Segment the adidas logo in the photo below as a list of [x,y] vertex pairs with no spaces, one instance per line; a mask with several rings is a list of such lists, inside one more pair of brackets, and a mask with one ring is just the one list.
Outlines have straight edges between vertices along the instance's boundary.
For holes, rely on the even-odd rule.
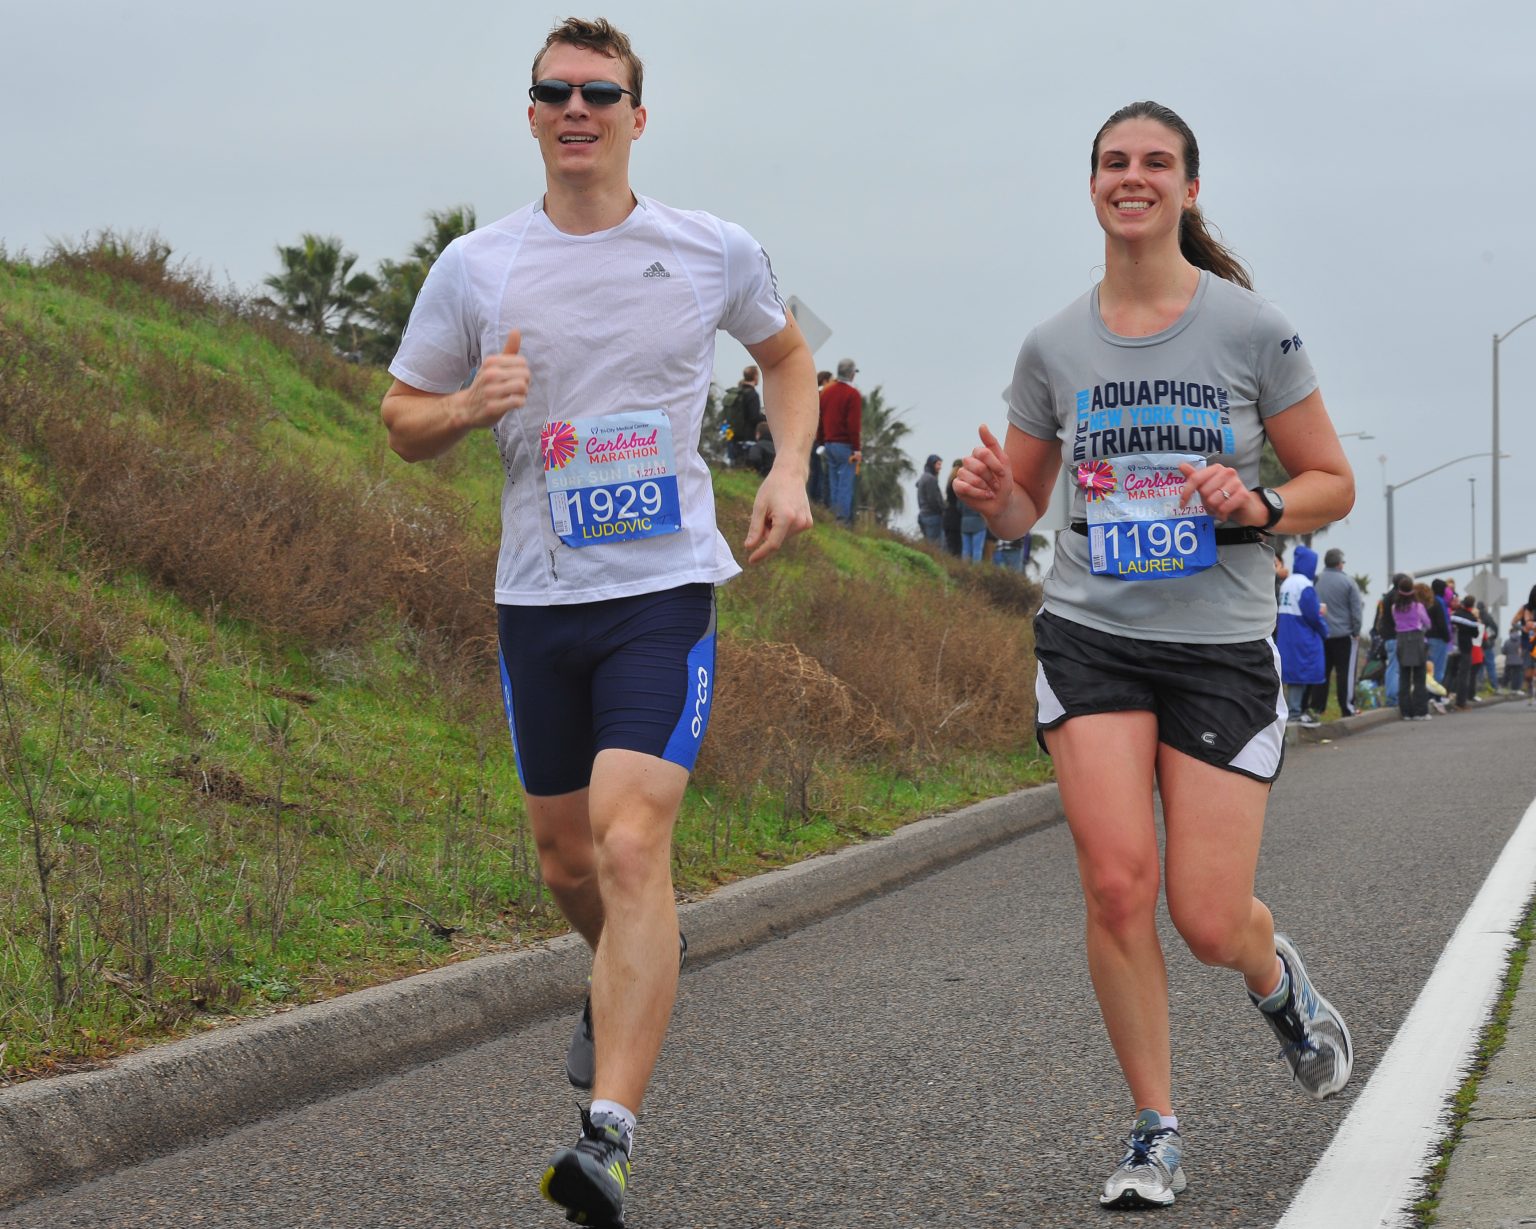
[[671,274],[658,262],[654,262],[641,274],[645,278],[670,278]]

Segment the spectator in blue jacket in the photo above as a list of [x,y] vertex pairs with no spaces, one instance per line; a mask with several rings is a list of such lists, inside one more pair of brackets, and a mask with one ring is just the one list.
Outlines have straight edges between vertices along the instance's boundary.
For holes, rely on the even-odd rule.
[[1319,719],[1303,705],[1308,689],[1326,679],[1324,643],[1326,629],[1314,583],[1317,566],[1317,553],[1303,545],[1294,548],[1290,574],[1280,587],[1276,636],[1282,664],[1282,678],[1292,719],[1304,726],[1316,726]]

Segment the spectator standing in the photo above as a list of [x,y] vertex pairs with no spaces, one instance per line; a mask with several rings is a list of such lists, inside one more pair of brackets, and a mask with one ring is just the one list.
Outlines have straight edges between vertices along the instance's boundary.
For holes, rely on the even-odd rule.
[[983,551],[987,535],[987,529],[985,518],[961,497],[960,506],[961,555],[966,561],[979,562],[983,560]]
[[1403,719],[1412,721],[1429,720],[1426,678],[1429,660],[1426,635],[1430,625],[1429,611],[1417,592],[1413,577],[1400,573],[1392,596],[1391,611],[1396,630],[1395,639],[1400,676],[1399,684],[1400,710]]
[[724,395],[721,402],[725,421],[730,433],[727,443],[727,460],[733,466],[739,466],[751,460],[759,432],[759,426],[767,421],[757,389],[760,369],[750,365],[744,368],[742,377],[738,384]]
[[[824,448],[824,440],[819,415],[808,472],[807,493],[810,501],[826,506],[828,502]],[[823,370],[817,373],[818,400],[833,378],[831,372]]]
[[1451,618],[1457,640],[1458,652],[1462,664],[1455,672],[1456,683],[1455,702],[1458,709],[1467,709],[1476,688],[1478,670],[1474,668],[1473,651],[1477,646],[1482,632],[1482,625],[1476,614],[1475,599],[1469,594],[1464,596],[1452,613]]
[[1430,620],[1430,629],[1427,634],[1427,650],[1429,654],[1429,663],[1426,669],[1426,688],[1429,693],[1429,705],[1437,714],[1444,715],[1448,712],[1446,690],[1434,672],[1434,658],[1437,640],[1435,634],[1437,628],[1442,626],[1447,629],[1445,639],[1449,638],[1449,620],[1441,601],[1430,584],[1416,582],[1414,588],[1416,597],[1424,607]]
[[1386,704],[1390,707],[1399,704],[1399,665],[1397,656],[1396,625],[1393,616],[1393,608],[1398,586],[1406,574],[1398,573],[1392,579],[1388,590],[1378,602],[1375,623],[1376,633],[1381,639],[1385,656],[1385,666],[1383,674],[1383,686]]
[[1021,573],[1026,572],[1031,552],[1031,538],[1028,533],[1016,539],[998,540],[993,559],[998,566]]
[[1435,604],[1430,607],[1431,628],[1427,636],[1431,663],[1431,674],[1442,686],[1446,686],[1446,674],[1449,659],[1451,640],[1450,607],[1446,598],[1447,582],[1441,578],[1434,578],[1429,587]]
[[1498,636],[1498,626],[1485,602],[1477,601],[1478,617],[1483,626],[1480,644],[1483,674],[1490,690],[1496,693],[1500,690],[1500,685],[1497,662]]
[[943,533],[944,496],[940,489],[939,474],[942,462],[939,454],[931,454],[925,461],[922,472],[916,482],[918,522],[924,540],[930,542],[941,541]]
[[1323,647],[1326,631],[1314,582],[1317,562],[1317,553],[1303,545],[1294,547],[1291,570],[1280,589],[1276,637],[1282,664],[1282,678],[1291,710],[1291,719],[1304,726],[1317,726],[1318,717],[1306,706],[1310,687],[1322,683],[1326,677]]
[[820,420],[827,477],[828,503],[838,520],[851,525],[854,510],[856,466],[860,459],[862,396],[852,382],[858,371],[853,359],[845,358],[838,363],[836,377],[822,390],[820,398]]
[[962,509],[954,488],[955,479],[962,466],[962,461],[957,459],[952,463],[952,467],[945,486],[945,498],[942,524],[946,552],[958,558],[962,553]]
[[1528,704],[1536,704],[1536,586],[1532,586],[1526,603],[1515,613],[1511,629],[1521,636],[1521,657],[1523,677],[1523,685]]
[[1363,601],[1359,585],[1344,572],[1344,555],[1341,549],[1331,548],[1324,556],[1324,570],[1315,585],[1327,628],[1324,643],[1325,678],[1309,706],[1320,714],[1327,706],[1330,675],[1334,678],[1341,716],[1354,714],[1354,687],[1358,669],[1358,647],[1362,629]]
[[1517,630],[1512,630],[1503,645],[1504,670],[1503,685],[1504,690],[1517,695],[1523,688],[1525,665],[1521,633]]

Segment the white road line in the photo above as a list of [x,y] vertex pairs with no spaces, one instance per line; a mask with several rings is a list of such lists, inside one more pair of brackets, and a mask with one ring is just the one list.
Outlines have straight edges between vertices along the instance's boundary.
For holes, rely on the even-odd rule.
[[1465,1074],[1477,1038],[1490,1013],[1514,940],[1513,932],[1536,887],[1536,804],[1533,800],[1456,930],[1404,1023],[1307,1181],[1303,1185],[1275,1229],[1406,1229],[1413,1220],[1403,1209],[1418,1196],[1417,1181],[1429,1168],[1433,1151],[1444,1134],[1450,1100]]

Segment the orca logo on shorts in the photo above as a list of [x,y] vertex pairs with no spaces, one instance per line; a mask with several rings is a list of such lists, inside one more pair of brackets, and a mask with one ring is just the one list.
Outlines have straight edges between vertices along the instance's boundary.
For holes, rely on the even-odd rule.
[[697,670],[696,700],[694,714],[691,725],[691,732],[695,739],[701,737],[703,728],[704,714],[709,701],[709,672],[701,665]]
[[1200,735],[1202,743],[1208,746],[1215,746],[1217,739],[1216,733],[1211,731],[1206,731]]

